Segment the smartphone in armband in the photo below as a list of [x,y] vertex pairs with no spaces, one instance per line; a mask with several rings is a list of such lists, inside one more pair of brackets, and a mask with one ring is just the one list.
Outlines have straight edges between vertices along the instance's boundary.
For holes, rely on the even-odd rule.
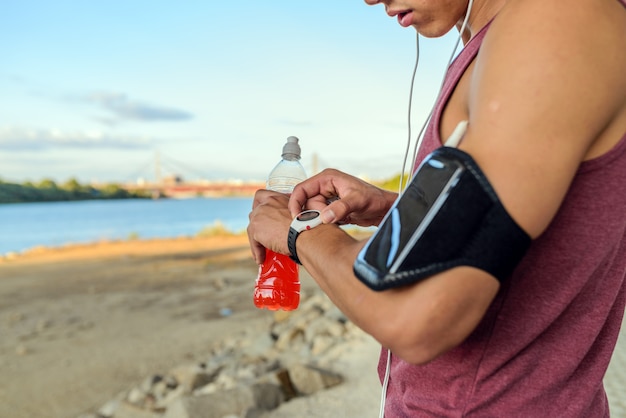
[[[500,203],[495,192],[480,169],[467,153],[454,148],[442,147],[433,152],[423,161],[405,190],[394,203],[375,232],[358,255],[354,265],[354,272],[361,281],[374,290],[381,290],[413,283],[438,272],[460,265],[470,265],[487,271],[498,278],[509,273],[516,263],[506,252],[523,255],[530,241],[526,233],[517,226]],[[504,247],[493,249],[493,244]]]

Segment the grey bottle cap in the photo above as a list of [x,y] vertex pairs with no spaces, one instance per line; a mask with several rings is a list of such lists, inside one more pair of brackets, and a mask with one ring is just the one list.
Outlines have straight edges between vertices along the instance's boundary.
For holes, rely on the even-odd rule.
[[287,142],[284,146],[282,151],[282,155],[283,157],[287,154],[291,154],[296,156],[299,159],[301,155],[301,149],[298,143],[299,141],[298,137],[292,136],[287,137]]

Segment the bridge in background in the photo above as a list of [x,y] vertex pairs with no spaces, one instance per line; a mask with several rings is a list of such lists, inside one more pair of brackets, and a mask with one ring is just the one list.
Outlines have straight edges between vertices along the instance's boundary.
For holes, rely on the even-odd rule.
[[[130,180],[121,186],[127,190],[147,193],[156,198],[164,197],[169,198],[217,197],[234,196],[252,196],[255,191],[265,187],[265,183],[260,181],[222,180],[206,180],[209,176],[203,172],[171,158],[162,156],[157,151],[152,159],[139,170],[132,175],[128,176]],[[184,180],[183,174],[187,175],[195,180]]]
[[226,197],[253,196],[256,190],[261,189],[265,187],[265,183],[261,182],[219,181],[208,181],[186,182],[179,178],[174,179],[164,178],[161,182],[157,183],[141,182],[123,185],[124,189],[131,191],[138,191],[150,194],[154,198],[184,198],[207,197]]
[[[227,180],[217,181],[203,180],[208,178],[207,174],[190,166],[155,152],[154,157],[139,170],[127,178],[133,180],[121,185],[125,189],[131,191],[138,191],[147,193],[156,198],[162,197],[177,198],[210,197],[241,196],[253,196],[255,191],[265,187],[265,183],[260,181],[247,182],[238,180]],[[318,172],[318,156],[314,153],[312,161],[311,175]],[[202,180],[185,181],[181,173]],[[153,180],[147,180],[144,176],[146,171],[153,171],[149,177]]]

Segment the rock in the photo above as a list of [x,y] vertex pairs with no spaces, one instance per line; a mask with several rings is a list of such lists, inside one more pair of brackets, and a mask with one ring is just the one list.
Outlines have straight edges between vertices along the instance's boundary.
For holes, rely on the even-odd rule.
[[286,321],[293,315],[293,311],[288,311],[276,310],[278,311],[274,311],[273,316],[275,324],[276,323],[280,323]]
[[318,309],[323,312],[326,312],[334,308],[334,306],[328,297],[321,292],[318,292],[303,302],[299,309],[303,311],[307,311],[313,309]]
[[186,393],[191,393],[196,389],[205,385],[213,381],[219,372],[219,368],[212,370],[207,370],[206,364],[199,365],[195,365],[181,366],[174,369],[169,373],[176,379],[177,383],[183,387]]
[[327,317],[320,317],[311,322],[305,329],[305,340],[310,343],[312,343],[316,337],[321,335],[333,337],[335,339],[340,339],[346,331],[344,325],[334,320]]
[[298,396],[298,394],[291,380],[290,379],[288,371],[285,369],[283,369],[278,371],[275,375],[286,397],[286,400],[289,400]]
[[239,387],[214,393],[197,396],[187,396],[179,398],[169,406],[162,418],[221,418],[227,415],[232,414],[238,416],[245,416],[248,410],[255,408],[254,394],[250,387],[241,386]]
[[271,410],[277,408],[281,403],[285,401],[285,394],[280,386],[269,383],[257,383],[251,387],[255,403],[257,409],[264,410]]
[[162,414],[157,413],[147,410],[138,407],[127,402],[121,402],[115,412],[114,418],[161,418]]
[[117,409],[120,405],[120,401],[116,399],[113,400],[108,402],[101,406],[98,412],[97,416],[104,418],[110,418],[114,416]]
[[317,335],[313,340],[311,346],[311,354],[314,356],[318,356],[327,351],[331,348],[336,344],[336,339],[331,336],[325,335]]
[[321,390],[340,384],[343,380],[341,376],[333,372],[308,365],[294,365],[288,369],[289,378],[293,386],[298,394],[307,396],[315,393]]
[[178,389],[184,392],[184,386],[179,386],[177,380],[172,376],[168,376],[159,381],[154,381],[146,391],[152,393],[157,399],[161,399],[167,396],[171,392],[175,391]]
[[112,418],[119,407],[121,402],[126,398],[127,394],[123,392],[118,394],[115,398],[107,402],[99,408],[96,414],[98,418]]
[[180,397],[184,396],[184,387],[180,386],[170,391],[164,393],[160,396],[156,397],[155,402],[152,409],[156,411],[162,412],[166,410],[173,403]]
[[294,327],[287,330],[281,333],[277,340],[275,344],[276,349],[282,351],[293,350],[297,347],[304,344],[305,341],[304,336],[304,332],[302,329]]
[[128,402],[134,405],[142,407],[144,405],[146,398],[148,394],[139,388],[134,388],[130,390],[126,399],[127,401]]
[[274,320],[267,330],[256,330],[222,340],[209,349],[207,361],[203,363],[180,366],[163,375],[156,374],[147,378],[136,387],[110,402],[108,413],[103,406],[96,416],[106,418],[215,418],[236,417],[255,418],[265,416],[266,412],[296,397],[307,396],[342,383],[343,377],[330,370],[334,361],[347,354],[364,334],[341,314],[324,294],[319,293],[303,301],[298,310],[289,312],[278,311],[274,313]]
[[333,305],[328,309],[326,310],[325,315],[326,317],[342,324],[346,324],[348,321],[347,317],[335,306]]
[[263,333],[253,338],[248,340],[246,344],[242,348],[242,354],[252,357],[256,357],[262,355],[272,348],[274,344],[274,340],[270,334],[271,333]]

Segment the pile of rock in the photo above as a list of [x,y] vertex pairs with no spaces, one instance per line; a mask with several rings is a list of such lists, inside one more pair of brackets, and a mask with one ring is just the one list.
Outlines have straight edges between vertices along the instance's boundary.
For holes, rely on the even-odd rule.
[[78,418],[189,418],[258,417],[295,397],[308,396],[326,388],[341,384],[343,377],[332,371],[332,364],[345,352],[364,338],[365,334],[351,323],[323,294],[319,293],[304,301],[297,310],[289,313],[277,312],[268,331],[251,332],[222,341],[212,348],[205,363],[178,366],[167,373],[149,376],[142,383],[105,404],[94,414],[83,415]]

